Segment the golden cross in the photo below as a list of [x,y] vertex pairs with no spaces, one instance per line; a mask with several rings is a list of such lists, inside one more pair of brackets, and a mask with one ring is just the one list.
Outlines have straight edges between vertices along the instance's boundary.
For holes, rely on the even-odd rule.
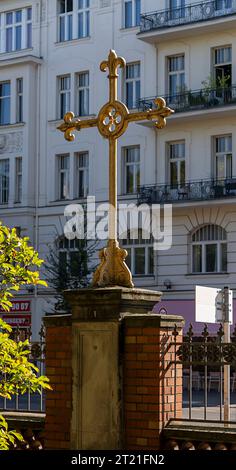
[[105,138],[109,140],[109,227],[108,225],[109,237],[107,247],[101,250],[99,254],[100,259],[100,263],[95,272],[93,278],[93,287],[100,287],[116,286],[129,287],[133,287],[132,276],[130,271],[125,262],[127,251],[120,248],[117,238],[117,140],[126,130],[130,122],[134,122],[146,120],[153,121],[156,128],[161,129],[166,125],[166,117],[170,115],[173,111],[167,107],[164,98],[158,98],[154,101],[158,109],[130,113],[124,103],[118,101],[117,94],[118,67],[124,68],[126,63],[123,57],[117,57],[115,50],[110,50],[109,56],[107,61],[103,61],[100,65],[100,70],[104,72],[108,69],[109,89],[109,101],[101,108],[97,117],[85,120],[75,119],[73,112],[68,112],[64,117],[64,123],[57,128],[63,132],[66,140],[71,141],[75,139],[74,131],[79,131],[85,128],[97,127],[101,135]]

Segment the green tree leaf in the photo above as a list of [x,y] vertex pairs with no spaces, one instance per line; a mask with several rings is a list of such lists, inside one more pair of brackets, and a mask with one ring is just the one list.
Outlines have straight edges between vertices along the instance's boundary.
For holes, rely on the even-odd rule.
[[[15,229],[10,229],[0,224],[0,307],[7,312],[11,307],[12,292],[17,291],[23,286],[34,285],[38,285],[47,286],[46,281],[41,280],[37,268],[41,266],[43,261],[39,259],[38,254],[28,243],[29,239],[18,237]],[[9,399],[16,395],[24,394],[28,390],[41,393],[41,389],[51,389],[48,378],[44,376],[39,376],[39,371],[37,367],[29,361],[30,350],[28,341],[21,341],[17,342],[11,339],[10,336],[12,329],[0,317],[0,396]],[[22,436],[15,431],[9,430],[8,425],[4,417],[0,415],[0,450],[8,450],[10,446],[14,444],[16,440],[20,441],[23,440]]]

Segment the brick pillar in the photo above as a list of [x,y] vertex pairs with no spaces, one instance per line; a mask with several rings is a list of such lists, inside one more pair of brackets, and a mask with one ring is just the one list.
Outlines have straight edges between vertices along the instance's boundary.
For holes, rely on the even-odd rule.
[[174,396],[177,392],[176,408],[179,412],[182,406],[181,370],[177,368],[175,381],[173,366],[170,361],[174,359],[174,346],[169,344],[172,340],[172,331],[176,323],[181,334],[183,323],[182,317],[166,316],[149,313],[161,297],[161,293],[147,290],[114,287],[102,289],[84,289],[67,291],[65,295],[72,308],[72,315],[51,316],[45,318],[46,332],[46,373],[54,390],[46,393],[46,416],[45,433],[46,449],[79,449],[84,450],[129,449],[157,449],[159,445],[159,436],[164,423],[174,414]]
[[44,322],[46,327],[46,374],[49,378],[53,390],[46,393],[46,407],[45,438],[45,449],[70,449],[70,430],[72,403],[72,379],[71,356],[71,315],[53,315],[44,318]]
[[182,409],[182,365],[174,365],[175,353],[175,348],[174,344],[175,338],[173,334],[174,326],[177,325],[178,341],[181,341],[184,322],[182,317],[167,315],[148,314],[144,315],[128,315],[123,318],[124,344],[123,372],[124,390],[124,448],[129,449],[146,450],[159,449],[160,443],[160,434],[163,427],[170,418],[181,417]]

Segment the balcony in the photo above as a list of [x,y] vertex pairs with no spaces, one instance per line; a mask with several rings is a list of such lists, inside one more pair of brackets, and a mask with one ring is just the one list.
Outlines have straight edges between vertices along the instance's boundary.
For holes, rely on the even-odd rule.
[[177,203],[193,201],[205,201],[209,200],[233,198],[236,197],[236,177],[224,179],[215,179],[187,182],[183,185],[172,185],[168,184],[140,186],[138,190],[138,203],[141,204],[145,203],[149,204]]
[[173,9],[168,9],[142,14],[140,22],[140,31],[138,34],[140,38],[149,42],[164,40],[176,37],[183,37],[192,34],[194,30],[199,31],[210,31],[228,28],[232,23],[232,27],[235,27],[236,17],[236,0],[210,0],[212,1],[201,2],[196,4],[192,4]]
[[[163,97],[168,105],[176,112],[170,119],[176,118],[176,113],[200,112],[202,118],[202,111],[209,111],[214,113],[216,108],[229,108],[228,112],[235,112],[236,100],[236,84],[228,87],[207,88],[196,90],[189,90],[170,95],[164,95]],[[139,100],[139,108],[142,110],[152,109],[156,107],[154,101],[157,97],[147,97]]]

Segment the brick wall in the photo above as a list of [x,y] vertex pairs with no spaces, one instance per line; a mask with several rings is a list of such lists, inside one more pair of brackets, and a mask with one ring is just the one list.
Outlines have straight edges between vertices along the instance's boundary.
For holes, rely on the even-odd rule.
[[[122,402],[123,419],[122,436],[122,449],[155,450],[160,449],[160,434],[168,419],[181,416],[182,404],[182,374],[181,365],[174,366],[175,351],[173,331],[175,324],[181,337],[184,320],[180,317],[168,315],[141,314],[123,314],[120,323],[124,326],[121,330],[124,347],[120,352],[123,391]],[[71,440],[72,392],[72,358],[71,315],[45,317],[46,333],[46,373],[53,388],[53,392],[47,392],[46,405],[45,440],[45,449],[69,449]]]
[[[158,449],[160,445],[160,434],[163,427],[171,417],[181,417],[182,405],[182,370],[180,365],[176,366],[170,362],[174,359],[174,345],[170,345],[174,340],[172,333],[174,326],[174,322],[169,315],[168,321],[162,316],[146,316],[141,317],[129,316],[124,319],[124,340],[125,344],[124,351],[123,377],[124,385],[124,425],[125,429],[124,444],[126,449]],[[179,324],[178,333],[182,334],[182,325]],[[176,381],[174,378],[176,371]]]
[[71,316],[53,316],[45,318],[46,332],[46,374],[54,391],[48,391],[46,401],[45,443],[45,449],[70,449],[70,425],[71,421],[72,385],[71,354]]

